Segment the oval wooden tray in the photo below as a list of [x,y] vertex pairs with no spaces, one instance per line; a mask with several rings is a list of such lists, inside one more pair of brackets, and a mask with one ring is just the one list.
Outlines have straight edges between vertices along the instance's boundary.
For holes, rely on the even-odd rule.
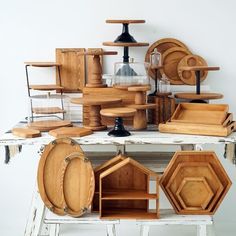
[[164,52],[162,58],[163,68],[160,69],[160,71],[162,75],[165,74],[169,79],[171,84],[179,85],[184,84],[182,80],[180,78],[178,74],[178,70],[177,70],[179,62],[186,56],[192,53],[187,49],[180,47],[172,47]]
[[[45,205],[53,212],[60,215],[66,215],[68,210],[71,214],[71,212],[67,206],[69,206],[73,211],[77,210],[80,206],[76,208],[75,205],[79,202],[71,203],[75,196],[67,197],[67,193],[72,191],[67,189],[73,185],[76,194],[78,194],[80,180],[75,181],[75,169],[78,176],[78,165],[80,169],[80,161],[73,161],[68,167],[68,171],[64,167],[65,158],[69,156],[73,153],[79,153],[83,156],[83,152],[79,144],[77,144],[74,140],[67,138],[61,138],[53,141],[45,147],[39,162],[37,178],[38,182],[38,186],[40,195]],[[85,197],[90,195],[87,193],[88,189],[84,189],[84,185],[82,185]],[[87,172],[89,179],[92,175],[88,167]],[[80,201],[79,203],[84,203],[84,199],[75,201]],[[65,199],[69,202],[65,205]],[[90,202],[90,196],[87,201]],[[70,180],[69,181],[68,177],[73,179]],[[63,175],[62,170],[65,170]],[[66,195],[64,200],[64,193]],[[91,192],[92,195],[92,189]]]
[[[184,67],[189,66],[207,66],[207,62],[201,57],[197,55],[188,55],[181,59],[181,60],[178,64],[178,66],[177,66],[179,78],[186,84],[191,85],[195,85],[196,83],[196,78],[195,73],[194,71],[190,71],[184,70]],[[208,73],[207,71],[203,71],[201,74],[200,80],[202,81],[206,79]]]

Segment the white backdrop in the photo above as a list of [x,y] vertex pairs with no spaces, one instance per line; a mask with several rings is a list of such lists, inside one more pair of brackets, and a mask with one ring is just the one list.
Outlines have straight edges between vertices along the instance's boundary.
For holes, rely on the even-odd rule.
[[[121,30],[121,25],[106,24],[104,20],[109,19],[129,18],[134,19],[145,19],[147,24],[130,26],[130,31],[138,41],[145,41],[152,43],[163,37],[174,37],[184,42],[195,53],[200,55],[206,59],[209,65],[216,65],[221,67],[220,72],[214,72],[210,73],[205,83],[210,85],[212,90],[223,93],[225,97],[220,102],[229,104],[231,112],[236,115],[235,90],[236,82],[235,58],[236,52],[236,34],[235,30],[236,16],[235,12],[236,6],[236,1],[232,0],[161,0],[148,0],[144,1],[132,0],[121,0],[117,1],[107,0],[50,0],[33,1],[29,0],[9,0],[0,2],[0,79],[1,83],[0,90],[0,108],[1,112],[0,133],[9,128],[19,120],[27,115],[27,95],[25,75],[23,62],[28,60],[54,60],[54,51],[56,47],[102,47],[102,42],[114,40]],[[1,206],[7,211],[4,200],[17,198],[23,209],[28,206],[30,197],[31,188],[35,173],[36,163],[29,154],[22,161],[18,160],[11,166],[6,167],[0,161],[0,184],[6,186],[6,178],[14,185],[17,180],[26,182],[20,189],[16,185],[16,190],[5,188],[3,196],[0,191]],[[113,62],[122,60],[122,48],[117,48],[119,55],[110,57],[105,59],[105,72],[110,74],[113,70]],[[140,62],[144,59],[147,48],[130,49],[130,55]],[[17,218],[14,222],[17,230],[22,228],[17,224]],[[1,225],[1,213],[0,218],[0,232],[5,225]],[[15,217],[21,217],[17,211]],[[234,170],[229,166],[229,171]],[[11,233],[6,235],[15,235]]]

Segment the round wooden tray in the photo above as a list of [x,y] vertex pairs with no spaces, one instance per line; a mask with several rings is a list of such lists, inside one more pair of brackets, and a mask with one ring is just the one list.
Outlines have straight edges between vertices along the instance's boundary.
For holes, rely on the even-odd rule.
[[80,145],[73,140],[68,138],[64,138],[60,139],[56,139],[46,146],[43,152],[39,163],[37,176],[39,192],[44,203],[51,211],[57,214],[62,215],[68,214],[74,216],[78,216],[84,213],[91,203],[93,197],[95,184],[92,166],[88,159],[85,157]]
[[[178,40],[173,38],[164,38],[162,39],[157,41],[152,44],[148,49],[145,56],[145,60],[146,62],[150,62],[150,56],[151,54],[154,50],[156,48],[158,52],[162,54],[167,50],[170,48],[175,47],[180,47],[184,48],[188,50],[187,46],[185,44]],[[152,69],[150,69],[149,74],[153,80],[155,77],[155,71]]]
[[122,42],[103,42],[103,45],[106,46],[110,46],[125,47],[136,47],[149,46],[149,43],[141,42],[128,42],[130,43],[126,42],[128,43]]
[[134,116],[134,115],[136,111],[136,109],[123,107],[120,107],[116,108],[110,108],[102,109],[100,112],[101,115],[111,117],[130,117]]
[[124,24],[132,24],[145,23],[145,20],[119,20],[121,19],[116,20],[112,20],[108,19],[107,21],[106,19],[106,23],[110,23],[114,24],[118,23],[121,24],[119,23]]
[[208,100],[219,99],[223,98],[223,95],[218,93],[203,93],[199,94],[193,93],[176,93],[175,96],[175,98],[181,99],[194,100]]
[[171,84],[179,85],[184,84],[182,80],[180,78],[178,74],[178,69],[177,71],[178,64],[182,58],[192,53],[188,50],[184,48],[180,47],[173,47],[165,51],[162,57],[163,68],[160,69],[160,71],[162,75],[165,74],[169,79]]
[[[186,84],[191,85],[196,85],[196,77],[194,71],[185,70],[184,68],[187,66],[207,66],[207,62],[201,57],[197,55],[188,55],[183,58],[182,58],[177,67],[178,71],[179,78]],[[203,71],[201,74],[201,76],[200,80],[202,81],[206,79],[208,73],[207,71]]]
[[91,55],[95,56],[106,55],[115,55],[119,54],[115,51],[109,51],[93,50],[89,50],[91,51],[78,52],[77,55]]
[[86,97],[87,98],[73,98],[71,99],[71,103],[77,104],[90,105],[101,105],[112,104],[116,104],[122,101],[122,99],[118,98],[107,98],[103,97],[105,98]]

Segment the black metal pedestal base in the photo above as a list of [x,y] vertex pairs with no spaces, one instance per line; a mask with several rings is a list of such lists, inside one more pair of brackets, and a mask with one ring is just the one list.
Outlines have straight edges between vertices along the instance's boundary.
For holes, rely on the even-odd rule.
[[109,136],[120,137],[130,136],[131,135],[129,131],[125,130],[123,123],[123,119],[121,117],[117,117],[116,119],[115,117],[115,123],[114,128],[110,131],[108,133]]
[[123,23],[123,27],[122,34],[118,36],[114,42],[119,43],[134,43],[138,42],[134,39],[134,37],[129,34],[129,30],[128,25],[127,23]]

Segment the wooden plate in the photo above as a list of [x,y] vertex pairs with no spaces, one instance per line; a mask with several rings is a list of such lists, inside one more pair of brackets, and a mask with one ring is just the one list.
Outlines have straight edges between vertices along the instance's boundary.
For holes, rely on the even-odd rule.
[[[195,85],[196,83],[195,71],[190,71],[184,70],[184,67],[189,66],[207,66],[207,62],[201,57],[197,55],[188,55],[181,59],[177,67],[178,71],[179,78],[186,84],[191,85]],[[208,72],[207,71],[203,71],[201,74],[201,81],[205,80],[207,76]]]
[[92,134],[93,132],[92,130],[84,128],[85,127],[63,127],[53,130],[49,131],[49,134],[55,137],[55,138],[59,138],[74,137],[81,137]]
[[[169,49],[173,47],[180,47],[184,48],[188,50],[187,46],[185,44],[178,40],[173,38],[164,38],[162,39],[157,41],[152,44],[148,49],[145,56],[145,60],[146,62],[150,62],[150,57],[151,53],[154,51],[155,47],[159,53],[160,52],[163,55],[164,52]],[[150,70],[149,73],[149,75],[153,78],[155,78],[155,74],[154,70]]]
[[74,140],[67,138],[60,139],[56,139],[46,146],[43,152],[39,163],[37,176],[39,192],[43,201],[48,208],[55,213],[61,215],[69,214],[74,215],[78,215],[82,213],[88,206],[91,201],[94,189],[94,178],[91,164],[84,156],[83,152],[79,144],[77,144]]
[[160,70],[160,71],[162,75],[165,74],[169,79],[171,84],[179,85],[184,84],[180,77],[179,77],[177,68],[179,63],[182,59],[183,58],[191,53],[189,50],[181,47],[172,47],[164,52],[162,58],[163,69],[162,67]]
[[25,138],[30,138],[41,137],[41,132],[38,130],[31,129],[27,128],[14,128],[13,127],[12,132],[13,135]]

